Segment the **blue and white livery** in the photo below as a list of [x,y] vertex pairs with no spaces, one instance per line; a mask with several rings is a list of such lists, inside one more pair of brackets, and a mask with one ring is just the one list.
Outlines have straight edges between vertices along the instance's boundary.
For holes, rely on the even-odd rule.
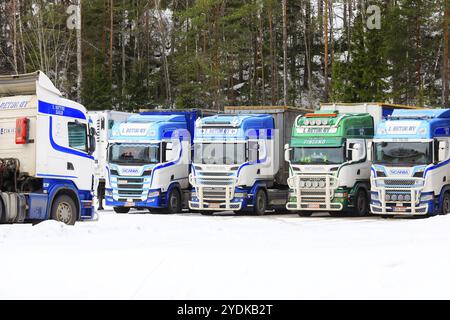
[[95,213],[92,204],[93,195],[92,190],[94,179],[93,169],[94,162],[92,154],[95,149],[95,132],[89,122],[86,109],[80,104],[63,98],[61,93],[42,71],[29,74],[14,76],[0,76],[0,221],[6,223],[42,220],[51,218],[72,225],[78,220],[88,220],[94,218]]
[[450,165],[449,154],[450,132],[450,109],[424,109],[422,110],[395,110],[389,118],[379,124],[372,146],[373,162],[371,173],[371,210],[373,214],[386,215],[428,215],[445,214],[450,212]]
[[115,124],[109,138],[106,190],[106,205],[113,206],[116,213],[126,213],[132,208],[146,208],[152,210],[164,209],[171,213],[181,212],[187,202],[189,190],[189,176],[191,156],[191,146],[194,124],[199,114],[198,110],[188,111],[149,112],[132,116],[125,122]]
[[284,159],[284,142],[288,142],[291,127],[296,116],[300,115],[300,110],[282,107],[227,107],[224,114],[207,117],[197,121],[194,139],[194,156],[190,178],[193,190],[189,207],[204,214],[210,214],[215,211],[242,211],[262,215],[267,210],[285,210],[288,192],[287,182],[288,172],[288,167]]

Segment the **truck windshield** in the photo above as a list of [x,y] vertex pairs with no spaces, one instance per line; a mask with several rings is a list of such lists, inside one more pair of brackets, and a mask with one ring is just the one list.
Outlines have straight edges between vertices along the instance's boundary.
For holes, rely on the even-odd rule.
[[393,165],[426,165],[432,163],[432,151],[433,149],[432,142],[427,143],[421,142],[380,142],[375,144],[374,164]]
[[111,145],[109,149],[109,160],[111,163],[124,164],[155,164],[160,162],[160,144],[140,144],[120,143],[116,143]]
[[340,164],[345,162],[344,151],[344,147],[325,147],[320,148],[310,147],[297,147],[293,148],[291,160],[292,164]]
[[203,164],[215,164],[226,165],[241,164],[246,161],[246,143],[196,143],[194,146],[194,163]]

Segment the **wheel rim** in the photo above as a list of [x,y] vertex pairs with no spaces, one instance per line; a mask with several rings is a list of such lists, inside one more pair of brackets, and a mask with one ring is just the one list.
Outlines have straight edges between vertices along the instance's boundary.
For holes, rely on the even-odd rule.
[[59,203],[56,211],[57,215],[56,215],[58,220],[67,224],[71,219],[73,214],[72,209],[72,207],[66,202],[63,202]]

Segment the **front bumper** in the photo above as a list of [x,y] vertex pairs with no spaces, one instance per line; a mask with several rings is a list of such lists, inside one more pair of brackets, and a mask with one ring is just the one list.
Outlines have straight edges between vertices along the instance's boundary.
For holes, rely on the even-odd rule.
[[288,201],[286,208],[293,211],[342,211],[344,207],[343,203],[332,201],[334,200],[337,188],[337,177],[330,175],[294,175],[296,176],[289,177],[287,182],[289,187],[292,191],[293,197],[296,201]]
[[237,178],[233,176],[205,176],[197,177],[190,173],[189,180],[190,184],[194,187],[194,191],[192,195],[192,199],[188,202],[190,209],[204,211],[240,211],[245,203],[244,199],[235,197],[235,193],[237,185]]
[[423,192],[424,178],[399,178],[389,177],[387,178],[375,178],[374,181],[375,185],[371,193],[371,201],[370,208],[372,214],[381,215],[424,215],[430,213],[433,209],[433,205],[432,201],[421,201],[422,192]]

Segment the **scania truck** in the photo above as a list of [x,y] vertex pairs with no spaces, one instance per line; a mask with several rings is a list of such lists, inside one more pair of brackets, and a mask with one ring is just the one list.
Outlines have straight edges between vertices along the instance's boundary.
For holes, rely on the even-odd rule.
[[278,211],[286,211],[285,205],[288,193],[287,181],[288,175],[288,167],[283,157],[284,143],[288,141],[292,124],[297,116],[308,111],[286,107],[261,107],[225,107],[225,113],[197,120],[194,137],[194,156],[190,178],[193,189],[189,205],[191,209],[207,215],[220,211],[230,211],[263,215],[269,210]]
[[190,193],[189,180],[190,165],[192,154],[192,141],[195,122],[202,114],[200,110],[179,111],[169,110],[163,111],[145,112],[129,117],[127,121],[115,124],[109,138],[106,189],[106,205],[113,207],[116,213],[128,213],[131,208],[140,209],[146,209],[155,212],[180,213],[187,205]]
[[430,216],[438,214],[446,214],[450,212],[450,160],[449,154],[450,132],[450,109],[424,109],[422,110],[395,110],[391,116],[378,125],[372,146],[373,158],[373,164],[371,172],[371,210],[373,214],[389,217],[398,215],[403,216]]
[[299,116],[294,123],[292,130],[292,137],[290,145],[286,145],[285,158],[290,164],[290,174],[288,181],[290,192],[286,208],[298,212],[300,216],[310,216],[315,212],[328,212],[331,216],[346,215],[364,216],[369,214],[370,190],[370,173],[371,163],[366,150],[374,137],[374,125],[393,112],[395,108],[403,108],[414,109],[414,107],[373,103],[364,103],[360,104],[323,104],[320,111]]
[[93,155],[95,162],[95,182],[94,187],[95,193],[98,203],[98,209],[103,211],[103,201],[105,193],[106,170],[107,160],[107,152],[110,135],[114,124],[126,121],[133,113],[110,110],[106,110],[102,111],[94,111],[88,112],[89,117],[92,121],[93,125],[96,130],[96,149]]
[[33,222],[52,219],[71,225],[78,220],[89,220],[94,218],[95,211],[93,207],[94,162],[92,154],[95,149],[95,130],[90,126],[86,110],[82,105],[64,98],[61,93],[44,73],[39,71],[34,73],[10,76],[0,76],[0,223]]

